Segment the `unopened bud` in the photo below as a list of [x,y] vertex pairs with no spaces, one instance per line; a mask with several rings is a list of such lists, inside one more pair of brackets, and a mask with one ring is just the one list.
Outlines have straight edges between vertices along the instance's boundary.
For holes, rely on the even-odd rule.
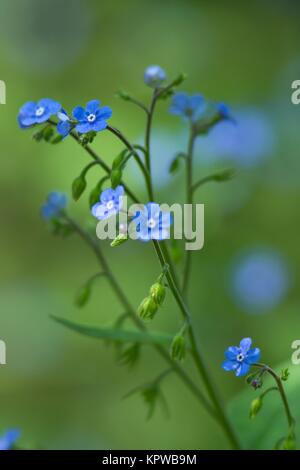
[[116,188],[120,183],[122,178],[122,171],[119,169],[113,169],[111,173],[111,180],[112,188]]
[[249,416],[252,420],[255,417],[262,407],[263,402],[261,398],[260,397],[255,399],[251,402]]
[[146,297],[141,303],[138,309],[138,312],[141,318],[145,320],[150,319],[152,319],[157,311],[158,307],[155,301],[150,297]]
[[128,240],[128,235],[124,233],[121,233],[111,242],[110,246],[112,247],[116,247],[122,244]]
[[171,345],[170,354],[172,359],[178,360],[180,361],[184,359],[186,352],[185,342],[185,338],[180,334],[179,334],[174,337]]
[[91,293],[91,287],[88,285],[83,286],[80,291],[78,293],[75,302],[78,307],[83,307],[88,301],[90,297]]
[[164,285],[158,282],[154,284],[153,284],[150,289],[150,294],[152,298],[158,306],[161,306],[165,298],[166,292]]
[[85,178],[83,175],[81,175],[74,179],[74,180],[72,184],[72,192],[73,198],[76,202],[78,200],[84,191],[87,185]]

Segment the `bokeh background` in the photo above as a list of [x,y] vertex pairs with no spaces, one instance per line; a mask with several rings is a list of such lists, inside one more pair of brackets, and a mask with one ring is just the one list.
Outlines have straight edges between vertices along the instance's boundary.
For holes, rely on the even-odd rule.
[[[144,130],[141,111],[115,97],[115,91],[122,88],[147,102],[151,92],[143,83],[143,71],[148,64],[159,63],[171,78],[183,71],[189,74],[181,89],[204,94],[209,99],[229,103],[237,122],[220,124],[208,137],[198,140],[195,158],[195,178],[229,166],[237,169],[237,177],[229,183],[207,185],[197,193],[197,201],[205,204],[205,247],[194,255],[190,302],[199,339],[224,400],[228,403],[245,387],[244,382],[221,370],[224,349],[247,335],[262,349],[264,361],[274,365],[290,360],[292,340],[299,338],[299,231],[300,107],[291,104],[291,82],[299,77],[300,4],[295,1],[164,1],[28,0],[2,0],[0,8],[0,77],[7,85],[7,104],[0,106],[1,136],[1,237],[0,338],[6,341],[8,365],[0,367],[1,430],[17,426],[22,432],[20,443],[25,447],[57,449],[123,449],[146,448],[192,449],[227,448],[227,442],[218,428],[175,376],[169,376],[162,386],[171,411],[168,419],[159,407],[151,421],[146,420],[147,411],[140,396],[121,399],[129,390],[156,377],[166,366],[148,346],[144,348],[140,363],[131,372],[117,363],[113,348],[68,331],[49,318],[53,314],[88,324],[109,325],[123,312],[104,279],[97,281],[91,301],[83,310],[74,306],[74,295],[88,277],[98,270],[91,252],[75,236],[65,240],[53,236],[38,213],[49,190],[69,191],[72,181],[88,161],[84,152],[71,139],[57,146],[33,142],[32,131],[20,131],[15,120],[19,107],[26,101],[48,96],[59,101],[69,110],[95,97],[113,108],[112,122],[133,141],[141,141]],[[153,130],[153,155],[158,199],[168,202],[181,201],[183,194],[182,171],[172,180],[166,170],[174,152],[186,148],[187,128],[177,118],[168,114],[168,103],[162,102],[158,107]],[[104,248],[117,276],[136,306],[160,271],[150,245],[130,242],[113,251],[107,243]],[[175,333],[180,325],[180,314],[169,295],[166,304],[154,320],[153,328]],[[109,163],[121,146],[103,131],[93,145]],[[89,211],[86,195],[78,203],[70,202],[70,213],[84,224],[94,224]],[[127,178],[142,198],[144,191],[136,169],[127,170]],[[99,176],[94,169],[88,177],[91,189]],[[196,373],[187,360],[185,365],[196,379]],[[291,371],[297,376],[300,370],[294,366]]]

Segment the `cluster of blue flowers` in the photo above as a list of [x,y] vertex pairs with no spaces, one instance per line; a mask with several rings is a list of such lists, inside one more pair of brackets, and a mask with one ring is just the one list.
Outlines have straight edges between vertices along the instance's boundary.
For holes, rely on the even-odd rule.
[[20,431],[17,429],[11,428],[13,429],[8,429],[4,434],[0,436],[0,450],[11,450],[14,445],[18,439],[20,435]]
[[[141,209],[135,212],[132,217],[132,221],[135,225],[136,234],[138,239],[143,241],[158,240],[162,240],[168,238],[169,234],[169,230],[171,223],[171,216],[168,212],[161,212],[159,204],[150,202],[144,206],[141,206]],[[122,198],[124,194],[124,187],[120,185],[116,189],[108,188],[101,193],[99,202],[93,205],[91,211],[93,216],[100,220],[104,220],[120,212],[122,208]]]
[[54,115],[58,117],[59,121],[57,125],[57,132],[64,137],[66,137],[74,127],[81,135],[92,131],[97,132],[104,130],[107,126],[107,120],[112,116],[112,110],[108,106],[100,107],[100,100],[92,100],[88,102],[85,108],[78,106],[74,108],[72,113],[73,117],[70,117],[61,105],[61,104],[51,99],[45,98],[36,103],[34,102],[28,102],[23,105],[19,111],[18,120],[19,125],[23,129],[46,122]]
[[234,371],[237,376],[242,376],[247,374],[251,366],[259,361],[261,353],[259,348],[251,348],[252,342],[252,338],[245,338],[241,340],[241,341],[239,346],[231,346],[226,350],[225,354],[226,360],[224,361],[222,366],[224,370],[229,371]]

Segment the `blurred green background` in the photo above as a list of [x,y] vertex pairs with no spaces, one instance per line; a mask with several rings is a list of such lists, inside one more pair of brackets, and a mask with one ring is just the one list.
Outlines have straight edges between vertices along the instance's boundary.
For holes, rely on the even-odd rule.
[[[56,147],[31,140],[32,131],[19,131],[16,120],[19,107],[26,101],[49,97],[58,100],[68,110],[95,97],[113,108],[112,124],[119,128],[133,141],[140,141],[144,130],[141,111],[115,97],[115,91],[122,88],[147,102],[151,92],[143,83],[143,71],[148,64],[157,63],[165,69],[170,79],[183,71],[189,75],[182,87],[185,91],[202,93],[209,99],[229,103],[238,124],[228,142],[226,131],[197,142],[195,177],[234,165],[238,169],[236,180],[220,185],[211,184],[197,193],[197,202],[205,203],[205,247],[194,255],[190,302],[200,343],[219,388],[227,403],[245,386],[243,381],[221,370],[224,349],[247,335],[262,349],[264,361],[273,365],[291,359],[291,342],[299,336],[299,179],[300,107],[290,104],[291,82],[299,77],[300,4],[295,1],[165,1],[27,0],[2,0],[0,8],[0,77],[7,85],[7,104],[0,106],[1,134],[1,247],[0,336],[7,344],[7,365],[0,367],[1,430],[12,426],[22,429],[21,445],[54,449],[124,449],[145,448],[194,449],[227,448],[227,442],[220,430],[175,376],[169,376],[162,386],[171,411],[168,419],[159,408],[152,419],[146,422],[146,410],[140,395],[121,400],[129,390],[156,377],[166,366],[148,346],[144,348],[140,363],[131,371],[117,364],[113,348],[63,329],[49,318],[50,313],[80,322],[101,325],[110,324],[123,312],[104,279],[97,281],[90,304],[81,310],[74,306],[74,295],[87,278],[98,270],[91,252],[75,236],[65,241],[52,235],[38,213],[49,190],[70,191],[71,183],[89,159],[71,139]],[[186,145],[186,126],[168,112],[168,103],[162,102],[157,109],[153,133],[154,165],[157,177],[155,184],[159,201],[180,202],[183,194],[182,172],[171,182],[165,169],[176,150],[184,150]],[[160,270],[150,245],[130,242],[114,250],[105,245],[107,256],[134,305],[138,305]],[[153,321],[153,328],[175,333],[180,325],[180,315],[169,294],[165,306]],[[121,147],[112,136],[103,132],[96,139],[94,147],[109,163]],[[70,213],[83,223],[93,223],[85,195],[78,203],[70,202]],[[126,175],[140,196],[145,196],[134,168]],[[88,176],[91,187],[98,180],[95,170]],[[187,360],[185,366],[196,379],[196,373]],[[248,251],[257,253],[247,266]],[[239,126],[239,115],[244,127]]]

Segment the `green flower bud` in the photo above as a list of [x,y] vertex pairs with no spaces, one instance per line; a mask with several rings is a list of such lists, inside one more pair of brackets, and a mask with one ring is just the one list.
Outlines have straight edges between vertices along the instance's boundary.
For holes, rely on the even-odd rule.
[[185,358],[186,352],[185,338],[180,334],[177,334],[173,339],[170,350],[170,354],[172,359],[181,361]]
[[77,201],[80,197],[84,191],[87,185],[86,181],[83,175],[80,175],[76,178],[75,178],[72,184],[72,195],[74,200]]
[[111,173],[111,181],[112,187],[113,189],[117,187],[120,183],[122,178],[122,171],[119,169],[113,169]]
[[124,158],[124,152],[122,151],[113,161],[112,165],[112,169],[115,170],[119,168],[123,162]]
[[91,293],[91,289],[90,285],[87,284],[81,288],[76,297],[75,302],[78,307],[83,307],[88,301],[90,297]]
[[158,306],[161,306],[162,305],[165,298],[166,292],[166,290],[163,284],[157,282],[151,286],[150,290],[150,294],[152,298]]
[[127,234],[121,233],[111,242],[110,246],[112,247],[116,247],[122,244],[128,240],[128,238]]
[[284,440],[282,446],[283,450],[294,450],[296,449],[296,445],[295,438],[294,434],[292,433]]
[[123,90],[119,90],[116,94],[116,96],[126,101],[128,101],[130,99],[130,95],[127,92]]
[[158,307],[155,301],[150,297],[146,297],[141,303],[138,309],[138,313],[141,318],[145,320],[149,319],[153,319],[154,316],[157,311]]
[[183,73],[182,73],[173,81],[173,85],[175,86],[179,86],[187,77],[187,74]]
[[259,397],[255,399],[254,399],[251,404],[250,407],[250,411],[249,415],[250,419],[253,419],[255,417],[262,407],[263,403],[262,399]]

